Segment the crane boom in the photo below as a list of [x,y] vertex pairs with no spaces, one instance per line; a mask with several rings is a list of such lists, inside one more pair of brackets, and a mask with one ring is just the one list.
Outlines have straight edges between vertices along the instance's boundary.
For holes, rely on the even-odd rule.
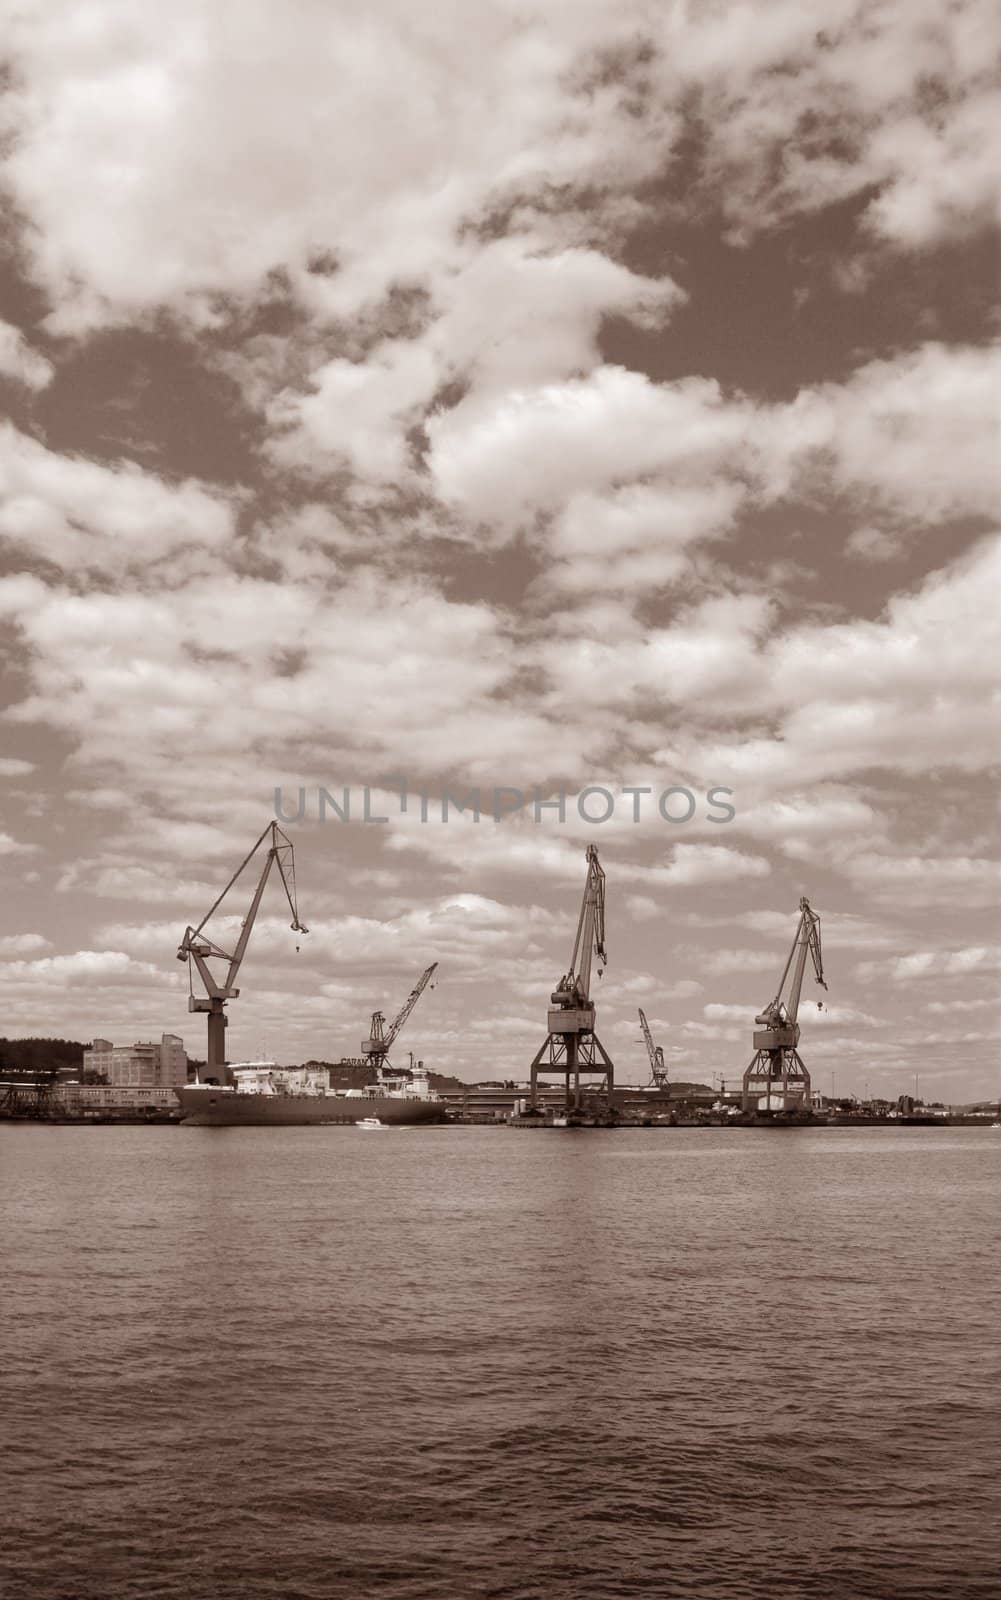
[[[799,1031],[797,1019],[807,955],[811,955],[817,982],[826,989],[828,984],[824,981],[819,917],[811,908],[805,896],[800,899],[800,918],[792,945],[783,971],[775,998],[755,1019],[759,1025],[795,1030],[798,1044]],[[793,974],[787,1003],[782,999],[791,969]]]
[[437,963],[433,963],[424,972],[418,982],[412,990],[395,1018],[391,1024],[387,1038],[387,1049],[391,1048],[401,1030],[437,969]]
[[361,1045],[363,1053],[376,1061],[376,1065],[380,1068],[384,1065],[389,1051],[437,969],[438,963],[432,963],[423,973],[387,1030],[384,1014],[379,1010],[372,1014],[370,1035]]
[[569,970],[557,985],[557,992],[573,995],[580,1006],[587,1007],[590,1001],[590,986],[592,955],[597,957],[599,978],[608,962],[605,948],[605,874],[600,865],[596,845],[589,845],[586,853],[587,873]]
[[655,1044],[648,1023],[646,1016],[642,1008],[638,1008],[638,1013],[651,1067],[651,1082],[659,1088],[667,1088],[668,1078],[663,1048]]
[[[291,927],[295,933],[309,933],[298,915],[293,843],[276,822],[270,822],[197,926],[187,926],[177,951],[177,959],[195,966],[206,990],[206,998],[196,997],[192,989],[189,995],[189,1011],[208,1013],[207,1081],[223,1082],[225,1078],[225,1030],[227,1019],[224,1009],[226,1002],[239,996],[240,991],[235,985],[272,867],[277,867],[292,916]],[[204,932],[206,925],[225,899],[261,846],[270,836],[270,842],[259,878],[233,950],[228,951]],[[227,965],[225,978],[220,981],[208,963],[212,960],[224,961]]]

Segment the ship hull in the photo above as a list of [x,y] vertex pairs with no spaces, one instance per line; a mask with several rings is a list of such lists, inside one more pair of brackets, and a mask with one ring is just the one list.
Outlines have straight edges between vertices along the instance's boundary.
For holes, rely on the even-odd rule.
[[259,1094],[220,1090],[210,1085],[192,1085],[174,1090],[180,1102],[182,1126],[249,1126],[354,1125],[364,1117],[377,1117],[384,1125],[411,1126],[441,1123],[447,1120],[446,1106],[440,1101],[379,1095],[351,1098],[329,1095]]

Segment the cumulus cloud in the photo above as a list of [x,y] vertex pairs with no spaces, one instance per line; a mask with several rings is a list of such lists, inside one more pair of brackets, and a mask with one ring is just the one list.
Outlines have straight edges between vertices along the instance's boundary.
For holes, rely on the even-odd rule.
[[0,319],[0,377],[6,377],[35,391],[45,389],[51,381],[54,373],[53,364],[31,346],[20,329]]
[[905,982],[918,978],[935,977],[957,977],[997,968],[1001,956],[995,946],[976,946],[951,950],[929,950],[913,952],[880,962],[860,964],[856,969],[856,976],[865,981],[883,978]]
[[52,944],[45,936],[30,932],[0,936],[0,957],[4,958],[25,956],[52,949]]
[[149,963],[135,962],[126,952],[82,950],[66,955],[46,956],[31,960],[16,959],[0,964],[0,984],[5,988],[30,984],[107,985],[112,986],[136,984],[146,986],[177,987],[180,981],[175,975]]
[[219,549],[231,535],[233,513],[226,497],[190,480],[173,485],[127,461],[111,466],[55,452],[7,423],[0,425],[0,541],[16,548],[20,556],[74,571],[88,566],[117,573],[133,564],[158,561],[185,546]]
[[[56,326],[78,329],[172,304],[202,323],[219,317],[219,296],[249,300],[279,268],[302,300],[327,316],[351,317],[395,282],[422,283],[450,272],[467,228],[497,215],[527,216],[557,237],[580,230],[580,195],[590,195],[596,233],[643,208],[642,185],[669,166],[695,106],[706,146],[691,189],[719,194],[737,238],[854,195],[873,194],[867,220],[873,233],[907,247],[984,223],[996,205],[996,178],[988,152],[997,103],[989,72],[993,33],[988,0],[969,0],[945,13],[927,0],[828,3],[822,23],[791,0],[758,0],[735,7],[655,7],[646,0],[627,0],[613,11],[596,0],[534,8],[495,6],[457,34],[451,8],[432,2],[417,16],[390,0],[370,8],[351,30],[331,32],[323,5],[301,4],[293,30],[275,0],[250,0],[237,41],[225,19],[184,0],[172,8],[169,29],[156,9],[111,3],[79,29],[65,0],[11,22],[14,81],[6,118],[18,133],[6,160],[6,179],[32,223],[35,270],[60,303]],[[77,205],[81,172],[86,174],[91,205]]]

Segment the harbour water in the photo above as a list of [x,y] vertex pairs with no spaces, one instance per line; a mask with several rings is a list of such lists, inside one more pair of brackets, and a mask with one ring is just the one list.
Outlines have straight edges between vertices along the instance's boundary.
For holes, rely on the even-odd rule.
[[997,1268],[1001,1135],[986,1128],[541,1132],[532,1137],[482,1128],[397,1129],[371,1140],[350,1129],[55,1128],[0,1124],[3,1314],[2,1592],[7,1600],[368,1600],[611,1600],[622,1595],[730,1600],[973,1600],[997,1595],[1001,1285]]

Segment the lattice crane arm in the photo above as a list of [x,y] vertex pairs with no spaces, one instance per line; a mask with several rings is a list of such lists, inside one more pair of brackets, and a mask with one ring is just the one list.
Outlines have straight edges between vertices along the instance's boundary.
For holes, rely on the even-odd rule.
[[638,1012],[642,1031],[652,1069],[656,1066],[656,1048],[644,1011],[640,1007]]
[[559,985],[560,990],[574,991],[582,1004],[589,1002],[592,956],[597,956],[599,977],[607,961],[605,946],[605,874],[599,863],[597,847],[592,844],[587,847],[587,874],[569,970]]
[[385,1038],[385,1047],[386,1053],[390,1049],[437,969],[437,963],[433,963],[424,972],[391,1024]]
[[[301,922],[298,911],[295,880],[294,849],[292,842],[276,822],[271,822],[264,830],[198,925],[186,929],[177,952],[178,960],[193,960],[209,994],[217,998],[235,997],[234,985],[243,960],[272,866],[277,865],[292,916],[291,929],[298,933],[308,933],[308,928]],[[203,930],[264,842],[270,837],[270,842],[249,909],[243,920],[234,949],[230,952],[204,934]],[[225,979],[221,985],[207,966],[207,958],[215,958],[229,963]]]
[[[800,902],[800,917],[795,936],[782,975],[776,996],[755,1020],[764,1024],[785,1023],[792,1027],[796,1025],[808,952],[812,959],[816,980],[822,988],[827,988],[823,968],[819,915],[812,910],[807,899],[803,897]],[[788,1001],[782,1000],[790,973],[792,973]]]

